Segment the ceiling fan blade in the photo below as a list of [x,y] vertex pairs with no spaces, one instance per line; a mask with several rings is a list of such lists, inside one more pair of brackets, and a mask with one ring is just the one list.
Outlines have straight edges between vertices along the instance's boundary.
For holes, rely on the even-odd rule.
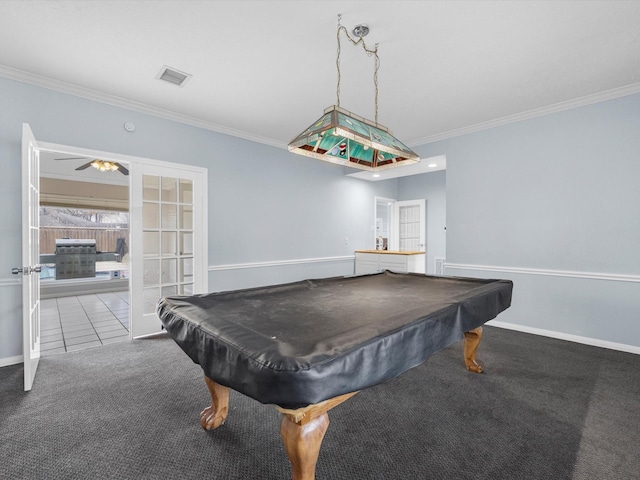
[[121,164],[117,163],[114,164],[118,166],[118,170],[124,175],[129,175],[129,170]]
[[89,162],[85,164],[80,166],[75,169],[77,171],[83,170],[89,167],[89,165],[90,167],[92,162]]
[[62,160],[74,160],[85,159],[88,157],[69,157],[65,158],[59,158],[53,159],[57,161]]

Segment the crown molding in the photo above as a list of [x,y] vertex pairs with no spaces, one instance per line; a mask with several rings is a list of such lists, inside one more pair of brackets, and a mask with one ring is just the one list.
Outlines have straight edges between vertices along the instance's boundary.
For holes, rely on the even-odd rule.
[[[91,100],[196,127],[258,143],[278,148],[287,149],[287,144],[277,140],[252,134],[239,130],[155,107],[121,97],[116,96],[12,68],[0,64],[0,77],[6,78]],[[629,85],[520,113],[424,137],[405,143],[411,148],[492,128],[529,119],[626,96],[640,93],[640,82]]]
[[117,96],[90,89],[12,68],[0,64],[0,77],[6,78],[91,100],[110,105],[135,111],[157,117],[235,137],[270,146],[286,149],[288,144],[273,139],[251,134],[247,132],[235,129],[189,116],[180,114]]
[[507,116],[492,120],[449,131],[420,138],[406,144],[410,147],[415,147],[488,129],[567,110],[618,98],[626,96],[640,93],[640,83],[633,84],[594,94],[585,96],[516,114]]

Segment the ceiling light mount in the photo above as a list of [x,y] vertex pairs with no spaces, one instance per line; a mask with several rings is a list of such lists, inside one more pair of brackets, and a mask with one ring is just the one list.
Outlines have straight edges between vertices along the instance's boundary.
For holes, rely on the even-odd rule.
[[369,27],[365,24],[359,24],[361,25],[357,25],[353,28],[352,32],[355,37],[362,38],[366,36],[370,31]]
[[[353,28],[354,39],[340,22],[341,15],[338,15],[337,42],[337,57],[336,61],[337,73],[337,104],[325,109],[323,116],[289,143],[288,150],[294,153],[362,170],[376,171],[419,162],[419,156],[398,139],[385,127],[378,123],[378,71],[380,63],[377,43],[373,49],[367,48],[363,37],[369,33],[369,28],[362,24]],[[340,61],[341,45],[340,38],[341,34],[346,35],[347,39],[355,46],[361,45],[366,54],[374,57],[375,65],[373,80],[375,89],[375,121],[371,121],[350,112],[340,107],[340,82],[341,78]]]

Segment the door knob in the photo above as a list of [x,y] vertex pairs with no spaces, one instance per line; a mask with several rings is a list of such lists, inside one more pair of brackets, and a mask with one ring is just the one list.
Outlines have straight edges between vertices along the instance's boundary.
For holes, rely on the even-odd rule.
[[24,275],[28,275],[32,273],[40,273],[42,268],[41,269],[41,265],[38,265],[34,267],[33,266],[25,267],[19,268],[21,267],[13,267],[12,270],[12,274],[18,274],[22,273]]

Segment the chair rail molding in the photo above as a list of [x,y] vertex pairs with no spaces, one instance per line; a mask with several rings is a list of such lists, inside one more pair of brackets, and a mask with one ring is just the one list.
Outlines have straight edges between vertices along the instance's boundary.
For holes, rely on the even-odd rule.
[[304,264],[339,262],[354,261],[356,255],[347,255],[345,256],[323,257],[271,261],[230,264],[217,265],[209,266],[207,270],[212,271],[237,270],[255,268],[274,267]]
[[[457,270],[465,272],[473,271],[531,276],[561,277],[606,282],[640,283],[640,275],[636,275],[609,273],[529,268],[470,264],[445,263],[445,271],[450,274]],[[490,320],[486,325],[552,338],[635,354],[640,354],[640,346],[610,341],[598,338],[583,336],[565,332],[539,328],[519,323],[506,322],[498,320]]]
[[510,267],[486,265],[449,263],[445,263],[445,269],[462,270],[472,270],[496,272],[512,273],[530,275],[538,275],[577,278],[597,280],[602,280],[628,282],[640,283],[640,275],[589,272],[562,270],[542,269],[519,267]]
[[17,276],[16,275],[17,278],[4,279],[0,279],[0,287],[21,286],[22,284],[21,277]]

